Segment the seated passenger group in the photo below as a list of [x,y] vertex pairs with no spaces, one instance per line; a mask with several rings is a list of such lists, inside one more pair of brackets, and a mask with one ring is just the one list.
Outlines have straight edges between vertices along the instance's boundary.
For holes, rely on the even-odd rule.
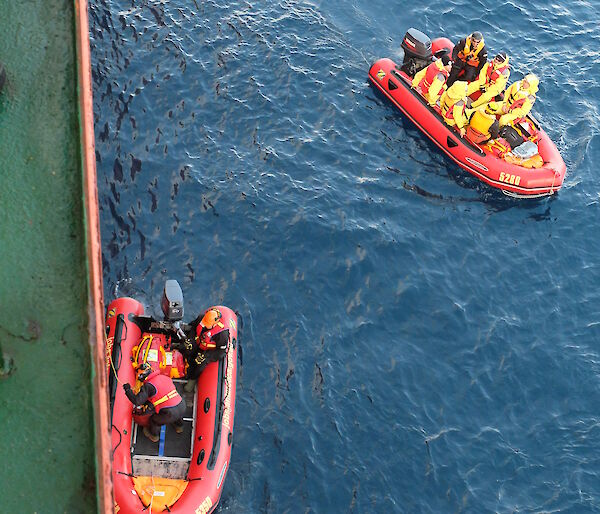
[[[487,62],[487,51],[482,34],[477,31],[460,40],[453,48],[451,61],[448,56],[444,55],[416,74],[411,86],[421,93],[430,106],[435,107],[439,103],[440,110],[445,122],[450,126],[457,126],[462,138],[466,133],[473,142],[480,143],[497,138],[500,128],[522,119],[529,113],[535,101],[539,80],[534,74],[529,74],[506,89],[510,75],[509,58],[505,52],[499,52],[492,61]],[[481,94],[475,101],[470,98],[478,90]]]

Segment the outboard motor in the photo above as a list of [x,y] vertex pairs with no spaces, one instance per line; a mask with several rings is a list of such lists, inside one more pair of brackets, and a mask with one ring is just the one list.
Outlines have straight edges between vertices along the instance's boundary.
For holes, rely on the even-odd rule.
[[165,284],[161,301],[161,307],[166,320],[173,322],[177,322],[183,319],[184,311],[182,290],[179,284],[176,280],[167,280]]
[[416,73],[430,64],[433,61],[431,40],[428,36],[416,29],[410,28],[405,35],[401,45],[405,53],[403,63],[401,69],[413,78]]

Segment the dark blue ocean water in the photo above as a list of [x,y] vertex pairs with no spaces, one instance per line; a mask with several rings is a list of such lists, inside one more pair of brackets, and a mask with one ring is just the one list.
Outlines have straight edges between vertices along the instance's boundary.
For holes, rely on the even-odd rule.
[[[224,302],[243,316],[243,363],[239,372],[232,460],[219,513],[600,512],[600,299],[599,232],[600,178],[594,161],[600,158],[600,7],[596,1],[443,1],[419,2],[373,0],[271,1],[197,0],[177,2],[97,0],[90,6],[98,168],[106,300],[126,294],[141,298],[156,313],[164,279],[177,278],[184,288],[188,320],[210,305]],[[411,25],[434,37],[445,35],[454,40],[476,29],[483,32],[491,51],[508,50],[513,61],[512,81],[533,70],[543,79],[534,111],[563,154],[569,173],[557,197],[536,201],[505,199],[456,167],[367,84],[370,63],[384,56],[400,59],[400,39]]]

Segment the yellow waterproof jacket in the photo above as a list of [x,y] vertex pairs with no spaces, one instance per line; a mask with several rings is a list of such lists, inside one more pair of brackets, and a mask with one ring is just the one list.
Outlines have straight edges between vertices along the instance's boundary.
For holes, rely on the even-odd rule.
[[535,91],[523,89],[520,80],[511,85],[505,93],[504,101],[501,105],[506,105],[508,109],[507,113],[501,115],[499,122],[501,126],[506,125],[517,119],[525,117],[531,110],[536,100]]
[[471,107],[474,108],[487,104],[496,96],[503,92],[507,85],[510,74],[510,71],[508,67],[500,72],[495,80],[489,81],[488,74],[489,68],[494,66],[492,62],[488,62],[483,67],[479,74],[478,78],[469,84],[467,93],[469,96],[482,87],[485,87],[485,90],[479,98],[472,103]]
[[466,82],[458,81],[445,91],[440,100],[441,110],[445,122],[450,126],[455,126],[461,129],[468,125],[469,119],[465,109],[466,107],[465,103],[467,87]]
[[[416,74],[412,82],[412,87],[419,90],[427,101],[430,106],[434,106],[445,90],[445,85],[448,74],[445,70],[441,60],[437,60]],[[428,86],[429,89],[423,87],[423,82],[426,78],[427,73],[430,67],[438,71],[435,75],[435,77]],[[427,89],[424,93],[423,89]]]
[[427,67],[423,68],[423,69],[416,73],[414,77],[412,82],[412,86],[413,88],[417,88],[417,87],[423,78],[424,78],[427,71]]
[[[536,98],[535,90],[526,90],[521,87],[521,80],[512,84],[507,90],[504,96],[504,100],[500,102],[491,102],[486,105],[485,109],[488,113],[501,115],[500,121],[500,125],[504,125],[508,124],[514,120],[524,117],[531,111]],[[507,107],[507,113],[502,112],[503,105]]]

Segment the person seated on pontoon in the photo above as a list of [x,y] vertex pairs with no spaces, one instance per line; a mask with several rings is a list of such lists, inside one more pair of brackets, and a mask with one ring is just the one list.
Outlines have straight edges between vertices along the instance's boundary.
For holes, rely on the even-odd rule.
[[226,355],[229,341],[229,330],[222,321],[222,315],[218,308],[213,307],[207,310],[201,318],[199,317],[189,325],[189,330],[190,336],[186,339],[182,349],[182,352],[188,364],[187,376],[188,382],[185,387],[185,391],[192,391],[198,378],[207,365],[212,362],[216,362],[221,359]]
[[451,69],[452,63],[448,55],[444,54],[441,58],[436,60],[427,67],[417,73],[412,82],[412,87],[422,94],[430,106],[435,106],[438,100],[445,90],[445,85]]
[[522,119],[526,117],[531,110],[535,102],[539,84],[539,78],[534,74],[528,74],[521,80],[514,83],[507,89],[503,100],[499,102],[489,102],[486,107],[486,112],[500,116],[499,120],[500,128]]

